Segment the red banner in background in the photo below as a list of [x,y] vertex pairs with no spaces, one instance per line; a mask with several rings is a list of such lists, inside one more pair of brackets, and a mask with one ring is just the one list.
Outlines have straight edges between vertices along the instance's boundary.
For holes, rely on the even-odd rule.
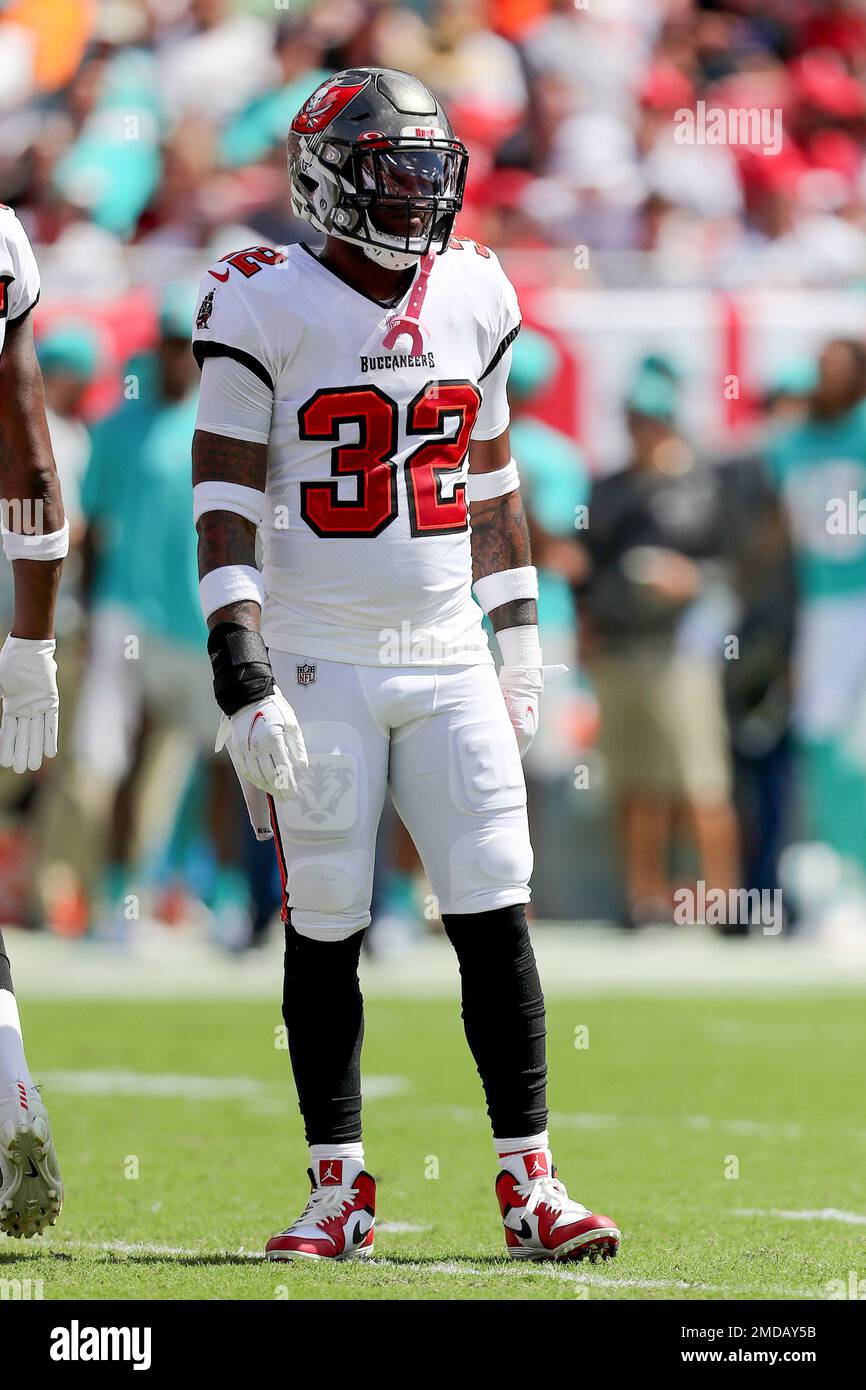
[[150,290],[142,288],[131,291],[120,298],[96,304],[92,301],[53,298],[49,303],[42,299],[36,311],[34,327],[37,344],[43,334],[72,320],[88,324],[97,333],[100,343],[100,365],[97,377],[88,389],[84,400],[83,413],[87,422],[94,422],[111,412],[120,402],[122,390],[122,373],[124,365],[136,354],[154,348],[157,338],[157,312],[154,297]]

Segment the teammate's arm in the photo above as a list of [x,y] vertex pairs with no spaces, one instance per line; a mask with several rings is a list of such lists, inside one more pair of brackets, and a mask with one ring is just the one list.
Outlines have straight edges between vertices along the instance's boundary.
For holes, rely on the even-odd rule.
[[[193,475],[200,587],[203,611],[209,628],[208,649],[214,675],[214,693],[223,713],[216,749],[226,746],[240,777],[280,801],[297,794],[296,771],[307,765],[307,754],[296,716],[274,682],[268,652],[259,630],[264,592],[256,561],[256,533],[264,514],[267,461],[267,444],[196,429],[193,442]],[[267,835],[266,810],[245,792],[250,815],[258,835]]]
[[8,323],[0,362],[0,485],[3,502],[3,547],[14,568],[14,616],[12,630],[0,652],[0,691],[3,697],[3,715],[0,727],[0,765],[22,772],[40,768],[43,758],[57,755],[59,701],[56,678],[54,616],[63,558],[68,550],[68,531],[46,420],[42,377],[35,351],[31,316],[28,311]]
[[[35,350],[31,315],[8,324],[0,362],[0,485],[4,506],[3,524],[9,535],[22,534],[32,536],[34,554],[40,537],[63,531],[65,520],[60,489],[46,421],[43,381]],[[14,616],[12,636],[32,640],[53,638],[55,604],[64,557],[33,560],[13,558],[21,546],[13,540],[6,541],[7,552],[12,554],[14,581]]]

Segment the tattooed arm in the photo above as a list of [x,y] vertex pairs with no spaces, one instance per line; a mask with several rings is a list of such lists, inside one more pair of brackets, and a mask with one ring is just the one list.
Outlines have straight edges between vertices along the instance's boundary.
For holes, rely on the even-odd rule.
[[[258,793],[263,792],[282,802],[297,794],[296,773],[308,763],[303,737],[296,716],[274,681],[268,652],[260,635],[261,603],[247,598],[225,603],[208,614],[209,637],[208,648],[214,673],[215,698],[224,712],[216,747],[227,746],[241,782],[251,821],[259,839],[270,835],[267,803]],[[229,484],[264,495],[266,476],[267,444],[236,439],[200,429],[195,432],[193,443],[193,484]],[[197,521],[199,579],[234,566],[256,569],[256,523],[233,511],[216,509],[204,511]]]
[[[470,505],[473,583],[485,576],[511,569],[526,567],[532,565],[528,524],[519,488],[485,501],[472,501]],[[507,466],[512,456],[508,430],[491,441],[476,441],[471,445],[470,473],[474,476],[495,472]],[[488,616],[495,631],[537,624],[537,601],[533,598],[522,598],[503,603],[489,610]]]
[[545,678],[550,679],[566,668],[543,667],[537,625],[537,577],[531,563],[529,528],[520,493],[516,467],[511,458],[508,429],[490,441],[474,441],[471,447],[470,474],[467,490],[470,502],[472,560],[475,595],[494,627],[502,657],[499,679],[521,757],[529,750],[537,729],[539,701]]
[[[264,493],[266,478],[267,445],[235,439],[196,429],[193,441],[193,484],[217,481],[233,483]],[[240,565],[256,567],[256,528],[254,523],[231,511],[207,511],[197,522],[199,578],[223,566]],[[259,631],[261,611],[260,605],[248,599],[221,607],[207,618],[210,629],[220,622],[233,622],[255,631]]]

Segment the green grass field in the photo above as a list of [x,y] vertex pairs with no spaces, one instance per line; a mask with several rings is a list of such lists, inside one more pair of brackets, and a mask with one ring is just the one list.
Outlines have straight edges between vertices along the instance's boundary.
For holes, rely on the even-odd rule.
[[[821,997],[599,998],[584,1004],[556,998],[550,1004],[551,1126],[556,1161],[574,1196],[618,1219],[625,1237],[619,1259],[604,1265],[526,1266],[506,1262],[492,1184],[495,1168],[479,1087],[452,1000],[374,998],[368,1005],[365,1069],[372,1093],[366,1108],[367,1163],[380,1182],[376,1259],[332,1267],[266,1264],[259,1256],[266,1238],[296,1215],[304,1200],[306,1156],[285,1052],[274,1045],[280,1020],[273,1005],[255,1002],[35,1002],[23,1004],[34,1074],[43,1078],[68,1189],[62,1221],[47,1240],[25,1244],[0,1238],[0,1280],[40,1280],[43,1298],[206,1299],[514,1299],[827,1298],[830,1281],[866,1274],[866,1210],[862,1179],[866,1149],[862,1101],[863,995],[843,992]],[[575,1028],[588,1026],[589,1048],[575,1048]]]

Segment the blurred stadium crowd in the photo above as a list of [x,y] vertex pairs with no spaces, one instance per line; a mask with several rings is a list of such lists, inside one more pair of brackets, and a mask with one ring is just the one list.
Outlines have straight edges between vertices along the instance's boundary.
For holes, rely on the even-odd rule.
[[[681,276],[684,256],[694,276],[732,281],[800,283],[861,273],[866,243],[866,84],[866,16],[857,0],[605,0],[601,4],[555,0],[139,0],[10,0],[0,30],[0,171],[7,195],[23,215],[37,243],[50,246],[63,282],[115,290],[128,282],[127,245],[163,255],[172,248],[203,248],[230,223],[253,224],[279,244],[292,238],[286,215],[283,140],[294,111],[326,72],[360,63],[410,69],[440,93],[472,154],[463,224],[466,234],[495,245],[530,247],[589,245],[597,252],[652,252],[654,274]],[[767,159],[758,142],[674,144],[672,118],[700,102],[715,110],[763,108],[780,115],[784,146]]]
[[[514,350],[513,433],[543,578],[540,610],[546,659],[570,664],[573,677],[548,694],[545,721],[527,767],[534,816],[536,912],[546,917],[612,917],[629,926],[671,918],[674,883],[773,890],[784,880],[787,914],[802,925],[866,924],[866,520],[858,525],[866,484],[866,355],[861,334],[812,321],[808,345],[743,385],[749,409],[732,413],[721,436],[689,412],[688,339],[678,357],[660,346],[635,356],[623,327],[618,457],[602,457],[574,404],[582,389],[568,333],[537,309],[534,292],[560,284],[606,292],[698,287],[728,292],[841,290],[866,309],[866,12],[859,0],[290,0],[12,0],[0,9],[0,196],[17,210],[36,248],[44,283],[36,324],[52,437],[74,538],[59,614],[63,755],[30,784],[1,780],[0,919],[123,938],[141,915],[206,922],[218,942],[236,948],[260,937],[279,901],[271,848],[254,843],[230,769],[210,752],[216,723],[198,599],[188,466],[197,379],[188,344],[198,276],[214,258],[251,243],[287,244],[303,234],[288,210],[284,140],[294,112],[328,72],[361,63],[413,70],[441,96],[472,156],[460,231],[497,249],[531,312]],[[386,824],[375,918],[382,948],[403,941],[435,915],[400,827]],[[735,139],[676,138],[677,125],[706,111],[746,114]],[[0,599],[8,616],[10,574],[2,572]]]

